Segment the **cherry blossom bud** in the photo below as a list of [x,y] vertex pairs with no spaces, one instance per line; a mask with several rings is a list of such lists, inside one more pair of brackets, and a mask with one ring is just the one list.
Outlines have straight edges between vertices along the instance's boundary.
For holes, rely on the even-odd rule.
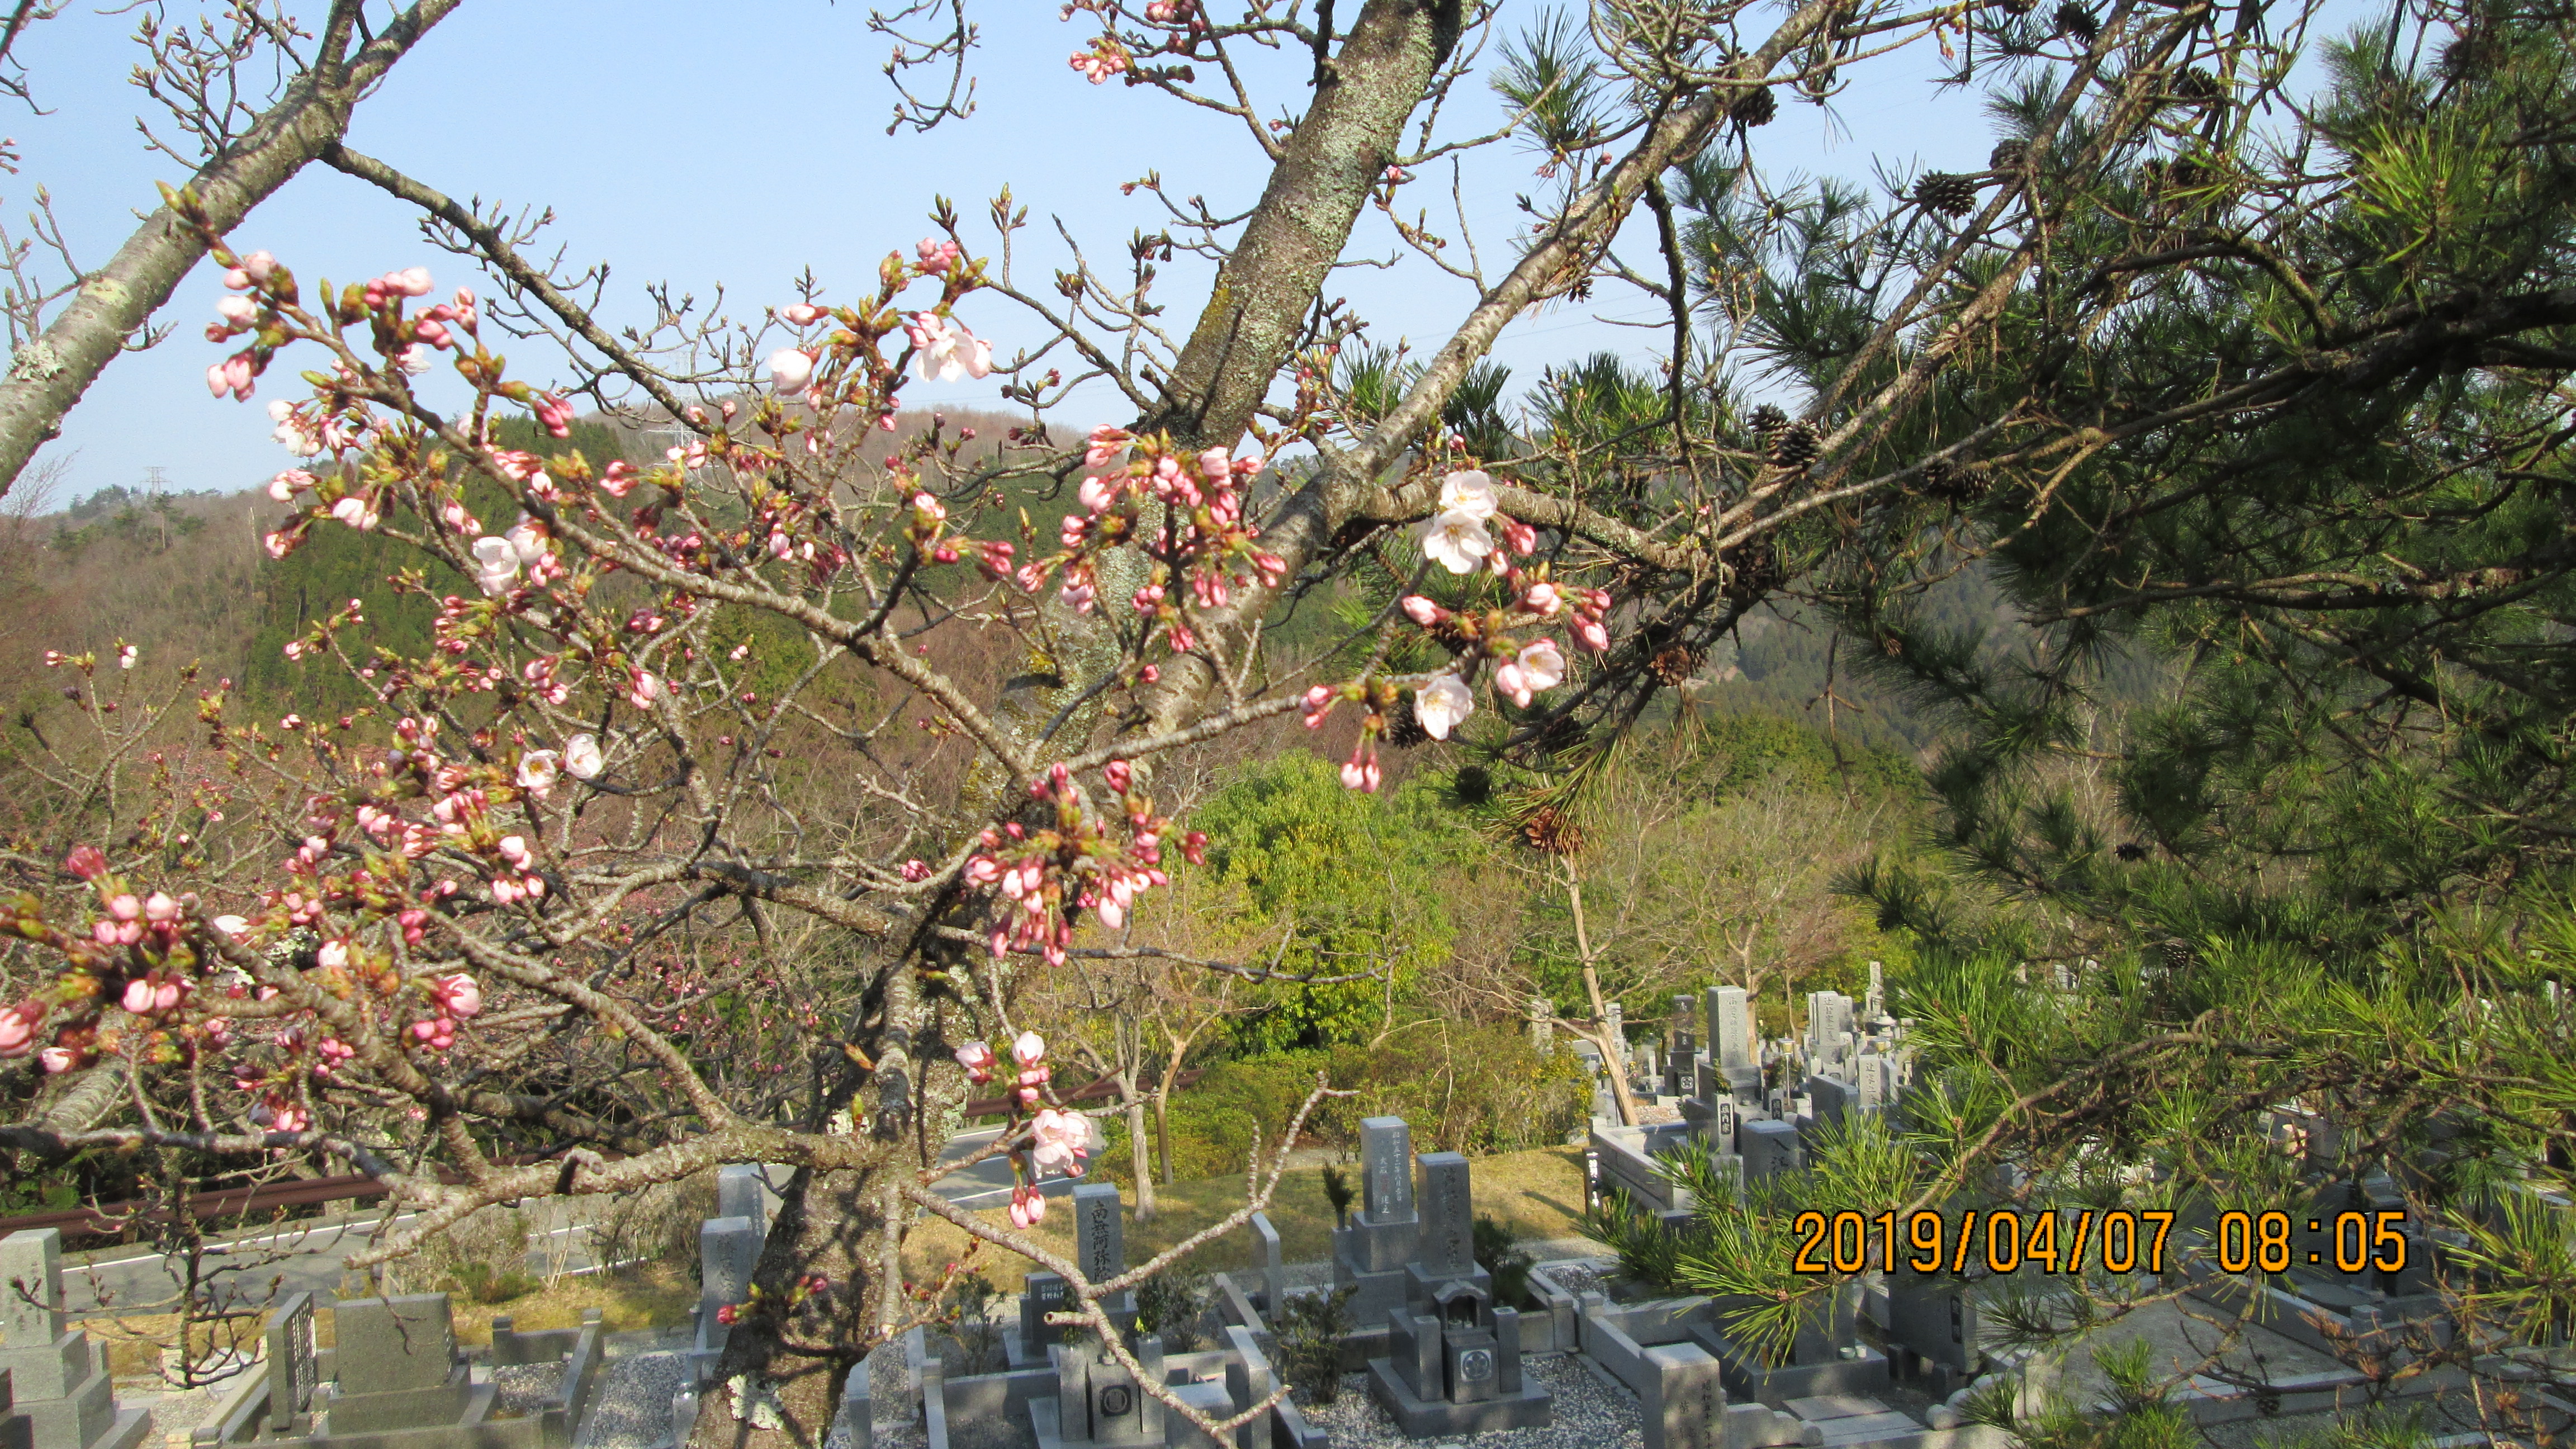
[[143,909],[146,919],[156,923],[165,923],[176,919],[180,912],[179,902],[164,892],[156,891],[145,900]]
[[240,270],[251,283],[266,283],[274,273],[276,263],[272,254],[265,250],[258,250],[243,258]]
[[258,306],[247,297],[227,296],[217,300],[216,310],[227,322],[246,327],[255,321],[258,313]]
[[814,359],[804,351],[797,349],[781,349],[770,356],[767,363],[773,390],[782,395],[792,395],[804,392],[814,374]]
[[1046,1053],[1046,1044],[1043,1038],[1034,1032],[1023,1032],[1014,1041],[1012,1049],[1013,1058],[1025,1066],[1032,1065],[1042,1060]]
[[792,325],[800,327],[810,325],[824,315],[823,309],[804,303],[798,303],[781,308],[781,317]]
[[1401,600],[1402,609],[1418,626],[1429,627],[1449,617],[1450,612],[1426,597],[1418,595],[1408,595]]
[[33,1001],[0,1010],[0,1058],[12,1058],[23,1055],[32,1047],[44,1012],[43,1006]]

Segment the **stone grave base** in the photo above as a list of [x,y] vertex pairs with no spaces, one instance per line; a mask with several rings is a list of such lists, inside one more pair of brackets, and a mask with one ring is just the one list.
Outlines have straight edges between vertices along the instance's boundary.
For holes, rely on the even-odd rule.
[[[14,1409],[0,1406],[0,1449],[27,1449],[50,1442],[81,1444],[84,1449],[138,1449],[154,1428],[155,1415],[148,1407],[116,1408],[108,1394],[102,1374],[96,1409],[84,1413],[82,1400],[42,1400],[15,1404]],[[106,1421],[95,1438],[84,1440],[73,1437],[49,1438],[48,1427],[58,1421],[77,1432],[80,1423],[93,1417]],[[23,1437],[24,1442],[12,1444],[12,1431]]]
[[1424,1438],[1548,1426],[1553,1420],[1552,1398],[1544,1387],[1525,1378],[1518,1394],[1465,1403],[1427,1402],[1417,1398],[1394,1371],[1391,1359],[1382,1357],[1369,1360],[1367,1371],[1372,1396],[1395,1418],[1406,1437]]
[[231,1442],[244,1444],[255,1443],[262,1449],[547,1449],[543,1418],[532,1415],[523,1418],[365,1433],[278,1439],[248,1438]]
[[1836,1396],[1865,1397],[1885,1391],[1891,1382],[1887,1357],[1864,1346],[1858,1359],[1837,1358],[1812,1364],[1763,1367],[1735,1345],[1702,1325],[1691,1336],[1720,1362],[1724,1385],[1730,1396],[1740,1401],[1751,1400],[1776,1409],[1785,1407],[1790,1400]]

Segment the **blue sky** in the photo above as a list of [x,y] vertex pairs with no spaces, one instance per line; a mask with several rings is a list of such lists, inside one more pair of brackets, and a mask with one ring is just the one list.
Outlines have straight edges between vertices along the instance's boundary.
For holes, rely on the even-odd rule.
[[[575,262],[609,261],[611,319],[639,315],[651,280],[709,299],[720,283],[737,314],[793,299],[789,282],[808,265],[845,295],[870,282],[877,259],[923,235],[934,195],[954,198],[981,240],[986,200],[1006,184],[1032,212],[1021,255],[1038,286],[1065,254],[1046,217],[1058,216],[1095,259],[1120,257],[1133,230],[1160,224],[1156,202],[1118,187],[1157,170],[1174,196],[1203,195],[1222,212],[1257,198],[1266,170],[1239,124],[1145,90],[1087,84],[1066,65],[1088,17],[1061,24],[1047,0],[981,0],[978,113],[924,135],[887,136],[886,41],[866,31],[867,0],[743,0],[720,7],[674,0],[467,0],[359,109],[349,143],[448,193],[553,208],[551,236]],[[42,183],[84,260],[102,261],[181,166],[145,151],[135,118],[166,124],[126,76],[142,53],[131,41],[134,19],[75,6],[20,43],[48,116],[0,115],[25,160],[20,176],[0,179],[0,212],[17,221]],[[180,325],[160,347],[115,362],[46,452],[74,457],[59,500],[142,479],[156,465],[173,489],[240,489],[287,465],[260,405],[211,401],[199,379],[221,350],[201,338],[220,285],[203,267],[163,313]],[[1927,84],[1938,57],[1927,47],[1853,68],[1856,81],[1828,110],[1794,102],[1756,136],[1770,167],[1847,175],[1982,167],[1992,136],[1976,97]],[[273,250],[302,276],[348,280],[421,263],[445,285],[469,279],[464,261],[431,248],[395,201],[315,164],[266,203],[234,234],[238,246]],[[1607,347],[1643,358],[1668,335],[1614,323],[1655,318],[1651,304],[1604,287],[1594,307],[1559,307],[1515,323],[1496,352],[1523,386],[1545,365]],[[1467,287],[1416,262],[1393,270],[1345,269],[1331,287],[1374,321],[1370,336],[1434,345],[1471,303]],[[1478,154],[1466,171],[1466,208],[1491,275],[1515,215],[1514,193],[1538,190],[1530,154],[1504,145]],[[1159,289],[1173,332],[1185,335],[1208,274],[1185,258],[1166,267]],[[1007,355],[1027,330],[1002,302],[968,303],[963,316]],[[1457,98],[1452,135],[1491,128],[1501,108],[1479,84]],[[907,404],[997,402],[990,381],[908,389]],[[1264,94],[1270,110],[1303,105],[1301,66],[1282,57]],[[1453,236],[1444,166],[1406,189]],[[1393,233],[1376,214],[1365,217],[1352,255],[1387,256]],[[1510,0],[1502,28],[1515,31],[1541,8]],[[537,350],[510,348],[519,375],[543,369]],[[1079,421],[1124,420],[1112,396]],[[1651,263],[1650,241],[1633,228],[1625,252]]]

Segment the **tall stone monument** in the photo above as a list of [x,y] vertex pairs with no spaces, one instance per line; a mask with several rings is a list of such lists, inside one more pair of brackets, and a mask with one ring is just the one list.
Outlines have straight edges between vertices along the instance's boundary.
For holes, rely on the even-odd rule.
[[8,1372],[10,1388],[6,1408],[0,1408],[0,1445],[14,1441],[31,1449],[135,1449],[151,1432],[154,1420],[148,1409],[117,1409],[105,1357],[81,1330],[66,1328],[62,1311],[60,1232],[56,1229],[18,1231],[0,1242],[0,1369]]
[[1356,1288],[1349,1310],[1355,1323],[1383,1323],[1386,1313],[1407,1304],[1410,1282],[1408,1267],[1415,1257],[1421,1226],[1414,1195],[1414,1173],[1408,1125],[1399,1117],[1371,1117],[1362,1121],[1362,1202],[1348,1227],[1334,1229],[1335,1286]]

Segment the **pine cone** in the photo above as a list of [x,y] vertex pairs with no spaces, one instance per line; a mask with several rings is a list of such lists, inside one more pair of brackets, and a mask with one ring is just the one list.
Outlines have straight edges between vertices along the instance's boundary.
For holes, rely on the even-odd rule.
[[1574,854],[1582,848],[1583,840],[1580,830],[1554,806],[1542,806],[1525,821],[1521,829],[1522,838],[1528,846],[1543,853],[1562,856]]
[[2018,16],[2026,14],[2032,7],[2035,0],[1997,0],[1996,7],[2009,15]]
[[1411,749],[1429,741],[1430,735],[1421,723],[1416,713],[1412,695],[1404,695],[1385,714],[1386,723],[1385,738],[1391,746],[1401,749]]
[[1756,438],[1767,441],[1773,433],[1788,425],[1789,419],[1783,410],[1773,405],[1764,404],[1755,408],[1749,416],[1749,423]]
[[2054,13],[2054,22],[2059,33],[2070,35],[2088,47],[2096,40],[2100,32],[2099,22],[2090,10],[2075,0],[2063,0]]
[[1955,465],[1948,459],[1937,458],[1926,461],[1919,474],[1923,490],[1932,496],[1942,496],[1953,481],[1957,471]]
[[1779,428],[1769,441],[1769,459],[1776,466],[1789,469],[1801,469],[1813,462],[1820,450],[1821,437],[1814,424],[1801,420]]
[[1485,804],[1491,798],[1492,780],[1490,771],[1484,766],[1471,764],[1460,768],[1452,778],[1452,789],[1460,803],[1472,806]]
[[1777,101],[1771,89],[1765,86],[1744,93],[1731,102],[1728,109],[1729,117],[1743,127],[1756,127],[1769,124],[1777,115]]
[[2186,69],[2173,78],[2170,94],[2177,100],[2185,104],[2198,105],[2210,103],[2221,98],[2222,89],[2217,80],[2208,72],[2197,69]]
[[1698,671],[1702,658],[1700,652],[1685,645],[1676,644],[1660,651],[1651,657],[1648,668],[1653,677],[1666,686],[1677,687],[1685,683]]
[[2448,79],[2455,81],[2471,79],[2493,68],[2501,56],[2501,50],[2483,30],[2471,29],[2443,48],[2438,61],[2440,72]]
[[1732,560],[1734,572],[1726,587],[1727,596],[1739,602],[1757,600],[1776,588],[1784,577],[1775,543],[1757,543]]
[[2019,170],[2025,163],[2028,156],[2028,143],[2021,138],[2008,138],[1998,142],[1990,152],[1989,168],[1996,171]]
[[2145,860],[2149,854],[2148,848],[2138,841],[2121,842],[2115,849],[2115,856],[2125,862],[2135,862]]
[[1976,189],[1974,182],[1967,176],[1935,171],[1925,173],[1918,181],[1913,191],[1913,200],[1928,210],[1938,211],[1954,217],[1965,215],[1974,205]]
[[2167,938],[2158,944],[2158,950],[2167,973],[2178,975],[2188,970],[2197,962],[2197,950],[2191,943],[2180,938]]

